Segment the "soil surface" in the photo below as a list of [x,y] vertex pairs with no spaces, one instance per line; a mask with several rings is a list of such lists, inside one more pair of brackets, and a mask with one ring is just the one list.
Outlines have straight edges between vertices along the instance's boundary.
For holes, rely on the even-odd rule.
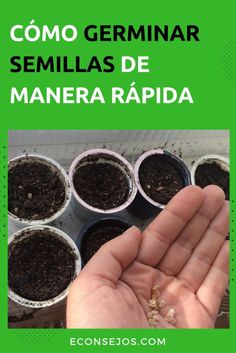
[[108,163],[98,163],[94,162],[80,167],[76,170],[73,181],[75,189],[79,196],[87,203],[92,206],[100,209],[107,210],[117,207],[121,205],[128,199],[129,191],[129,186],[127,178],[125,174],[117,167]]
[[61,207],[65,200],[65,188],[57,173],[52,171],[46,166],[38,162],[32,163],[21,162],[8,171],[8,210],[13,214],[23,219],[31,220],[35,220],[47,218],[56,213]]
[[150,198],[156,202],[166,205],[177,192],[185,186],[184,183],[183,178],[178,170],[170,163],[163,158],[163,156],[153,155],[143,161],[140,167],[139,171],[139,175],[140,183],[142,187],[145,192]]
[[204,163],[198,166],[195,173],[195,183],[202,188],[208,185],[213,184],[218,186],[223,189],[225,193],[226,199],[229,200],[229,172],[224,170],[220,167],[220,165],[215,162],[211,163]]
[[112,239],[123,233],[123,232],[129,228],[129,226],[122,222],[113,220],[109,221],[102,221],[96,224],[88,230],[87,234],[83,238],[81,249],[81,255],[83,259],[85,265],[90,259],[98,250],[103,244]]
[[9,287],[17,294],[27,299],[35,301],[42,301],[50,299],[58,295],[64,290],[65,290],[74,277],[75,269],[75,255],[68,245],[48,232],[44,232],[36,231],[33,235],[18,241],[15,245],[10,246],[9,250],[8,267],[8,277]]

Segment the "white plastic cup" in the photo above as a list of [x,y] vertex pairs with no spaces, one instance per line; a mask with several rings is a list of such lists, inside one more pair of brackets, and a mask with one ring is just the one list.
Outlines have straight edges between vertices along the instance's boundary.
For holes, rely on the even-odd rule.
[[14,222],[18,227],[33,226],[45,224],[49,224],[57,219],[65,212],[69,205],[72,197],[71,186],[69,178],[65,170],[59,163],[47,156],[38,154],[30,153],[26,153],[15,157],[9,160],[8,165],[8,170],[12,168],[18,164],[21,161],[25,163],[30,163],[35,162],[40,163],[49,167],[53,172],[57,172],[59,177],[63,184],[65,189],[65,199],[59,210],[47,218],[35,220],[19,218],[18,216],[8,211],[8,215],[10,220]]
[[140,219],[150,218],[157,215],[160,211],[164,209],[166,205],[160,203],[152,199],[147,195],[142,186],[140,181],[139,174],[139,170],[143,162],[150,157],[155,155],[159,155],[163,157],[163,159],[167,161],[177,169],[181,175],[183,182],[184,186],[190,185],[191,183],[190,171],[189,170],[181,158],[170,152],[160,149],[153,149],[145,152],[139,157],[135,163],[134,170],[134,174],[137,187],[138,191],[130,210],[132,214],[136,216],[142,218]]
[[208,154],[210,155],[205,155],[201,157],[196,161],[194,163],[191,169],[191,178],[192,184],[196,185],[195,184],[195,175],[197,167],[205,163],[211,163],[215,162],[216,163],[224,170],[228,172],[230,171],[230,168],[229,161],[227,158],[220,155],[214,154]]
[[[72,250],[75,256],[75,269],[74,278],[80,273],[81,267],[81,257],[78,249],[74,241],[65,233],[59,229],[50,226],[44,225],[46,226],[34,226],[25,228],[20,230],[9,237],[8,244],[8,248],[19,241],[30,236],[34,236],[35,231],[48,231],[52,234],[53,232],[57,238],[61,240],[69,246]],[[22,297],[16,293],[8,286],[8,296],[11,300],[20,305],[27,307],[36,309],[48,307],[53,305],[61,301],[66,297],[68,293],[69,285],[65,290],[55,297],[44,301],[35,301],[27,299]]]
[[[72,200],[72,206],[77,216],[82,220],[89,221],[96,217],[100,217],[109,216],[113,215],[120,216],[124,215],[125,211],[130,205],[133,201],[137,192],[134,176],[133,169],[131,165],[127,160],[117,153],[107,149],[92,149],[84,152],[75,158],[70,167],[69,172],[69,177],[71,182],[73,195]],[[121,205],[117,207],[106,210],[97,208],[92,206],[84,201],[79,195],[75,189],[73,182],[74,175],[79,166],[88,164],[89,163],[108,163],[113,165],[120,169],[126,176],[128,181],[129,187],[129,194],[126,201]],[[87,157],[98,159],[95,161],[86,161]]]

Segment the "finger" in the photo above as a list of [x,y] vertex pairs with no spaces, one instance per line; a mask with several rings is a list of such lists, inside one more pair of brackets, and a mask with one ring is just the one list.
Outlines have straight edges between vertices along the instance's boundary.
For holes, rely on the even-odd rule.
[[229,227],[229,210],[228,203],[226,200],[223,205],[215,217],[210,224],[206,231],[204,235],[197,246],[194,250],[190,258],[179,274],[177,279],[181,280],[188,289],[194,292],[196,292],[210,269],[214,260],[216,257],[227,235]]
[[211,221],[217,213],[223,204],[225,199],[224,193],[221,188],[211,185],[203,189],[204,194],[205,198],[201,206],[197,212],[172,244],[165,255],[158,267],[163,272],[168,275],[175,275],[179,273],[191,255],[191,253],[202,237]]
[[204,198],[204,194],[202,189],[196,186],[188,186],[183,189],[177,194],[174,197],[165,208],[146,229],[143,233],[142,241],[138,257],[138,261],[150,266],[156,266],[160,261],[172,243],[183,229],[185,226],[198,210],[202,203]]
[[225,241],[211,268],[197,292],[196,295],[197,298],[205,308],[211,318],[215,321],[216,316],[218,312],[221,301],[228,285],[229,258],[229,241]]
[[133,262],[137,255],[141,241],[141,233],[138,228],[133,226],[123,233],[123,234],[104,244],[98,251],[91,259],[84,268],[82,272],[84,277],[90,275],[96,276],[116,283],[120,277],[123,270],[129,266]]

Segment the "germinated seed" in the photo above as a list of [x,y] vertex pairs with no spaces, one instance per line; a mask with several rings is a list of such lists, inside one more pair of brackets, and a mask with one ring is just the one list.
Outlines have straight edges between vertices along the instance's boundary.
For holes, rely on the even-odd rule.
[[176,324],[176,320],[175,316],[174,316],[176,312],[174,308],[170,308],[168,311],[166,316],[165,317],[165,321],[166,321],[171,324],[173,325]]
[[156,326],[157,323],[154,319],[150,318],[149,321],[149,323],[152,328]]
[[174,316],[166,315],[164,319],[166,320],[164,321],[170,322],[170,321],[173,317]]
[[[159,309],[163,308],[166,304],[165,300],[158,301],[158,297],[160,296],[159,285],[156,285],[152,288],[151,293],[151,298],[148,302],[149,307],[153,309],[155,309],[148,312],[147,313],[147,317],[151,328],[153,328],[157,326],[157,324],[160,320]],[[165,321],[173,325],[176,324],[176,320],[175,315],[176,312],[174,308],[170,308],[167,313],[165,317],[164,316]]]
[[159,306],[161,308],[163,308],[166,304],[165,300],[161,300]]
[[159,313],[158,310],[152,310],[151,313],[153,315],[157,315]]
[[151,298],[153,299],[157,299],[160,295],[160,293],[158,289],[159,289],[159,285],[156,285],[152,288],[151,293]]
[[147,318],[150,319],[152,318],[152,312],[150,310],[147,314]]
[[174,316],[166,316],[165,319],[165,321],[171,324],[175,324],[176,322],[176,320]]
[[169,323],[173,325],[176,324],[176,319],[173,317],[172,317],[169,322]]
[[160,320],[160,316],[156,314],[155,314],[152,316],[153,320],[154,320],[158,322]]
[[150,299],[149,302],[149,304],[156,305],[157,305],[157,300],[155,299]]
[[175,310],[176,309],[172,308],[168,310],[170,311],[167,312],[167,316],[174,316],[175,314]]

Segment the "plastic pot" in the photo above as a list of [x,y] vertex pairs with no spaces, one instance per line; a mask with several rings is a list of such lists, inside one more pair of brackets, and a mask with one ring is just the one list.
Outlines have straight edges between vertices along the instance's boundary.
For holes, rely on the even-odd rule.
[[[31,226],[33,227],[28,227],[20,230],[9,237],[8,244],[8,249],[9,253],[14,245],[21,241],[23,239],[29,237],[34,236],[35,232],[38,231],[46,232],[50,232],[50,235],[55,236],[71,248],[75,256],[75,268],[74,279],[78,275],[81,269],[81,257],[78,249],[75,243],[67,234],[60,230],[56,228],[49,226]],[[68,292],[69,284],[65,290],[55,297],[42,301],[38,301],[30,300],[21,296],[15,292],[9,287],[8,290],[8,295],[11,300],[20,305],[31,308],[41,308],[48,307],[57,303],[63,300],[67,296]]]
[[25,153],[9,160],[8,165],[8,170],[15,167],[20,163],[32,163],[36,162],[41,164],[47,166],[51,171],[56,172],[63,184],[65,189],[65,198],[59,210],[58,210],[49,217],[41,219],[32,219],[20,218],[15,214],[8,211],[8,215],[11,220],[19,227],[30,226],[45,224],[49,224],[57,219],[65,212],[69,205],[72,197],[71,186],[68,175],[62,166],[57,162],[49,157],[43,155],[30,153]]
[[227,172],[230,172],[230,168],[229,161],[228,159],[220,155],[214,154],[208,154],[210,155],[205,155],[198,159],[193,165],[191,169],[191,178],[192,184],[196,184],[195,177],[196,171],[199,166],[206,163],[210,164],[215,162],[215,163],[219,165],[221,169]]
[[116,217],[114,216],[112,217],[98,218],[88,223],[84,224],[80,231],[76,241],[76,244],[80,252],[82,259],[82,266],[83,266],[87,263],[85,255],[83,253],[83,247],[85,243],[87,235],[88,236],[93,231],[99,228],[114,227],[121,228],[122,232],[121,233],[134,225],[130,222],[124,218],[120,217]]
[[205,163],[211,163],[215,162],[224,170],[229,172],[230,168],[229,165],[229,161],[227,158],[220,155],[214,154],[208,154],[210,155],[205,155],[201,157],[195,162],[194,163],[191,169],[191,178],[192,184],[195,184],[195,173],[198,166]]
[[[72,163],[69,170],[69,177],[71,181],[72,187],[72,205],[75,212],[78,217],[84,221],[88,221],[99,217],[115,215],[123,215],[125,210],[127,209],[134,199],[137,192],[132,166],[127,160],[117,153],[107,149],[93,149],[84,152],[77,157]],[[127,179],[129,188],[127,200],[117,207],[111,208],[106,210],[92,206],[80,197],[79,193],[75,189],[73,180],[76,172],[80,167],[93,163],[106,163],[112,165],[116,167],[124,173]]]
[[165,208],[166,205],[158,202],[149,197],[142,187],[139,176],[140,167],[144,161],[151,157],[156,155],[162,160],[167,162],[173,166],[179,172],[182,177],[184,187],[191,184],[191,179],[189,170],[183,161],[179,157],[172,153],[161,149],[152,149],[142,154],[137,160],[134,167],[134,171],[135,179],[138,191],[134,201],[130,208],[130,212],[136,216],[142,219],[152,217],[158,214],[161,210]]

